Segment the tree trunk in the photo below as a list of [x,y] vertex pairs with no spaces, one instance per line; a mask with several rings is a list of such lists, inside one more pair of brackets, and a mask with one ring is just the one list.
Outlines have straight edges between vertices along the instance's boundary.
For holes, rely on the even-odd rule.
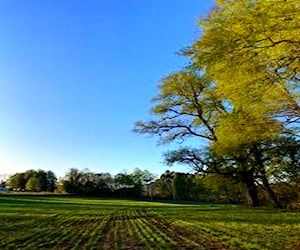
[[252,207],[256,207],[259,206],[258,192],[257,187],[254,180],[252,173],[252,171],[249,171],[243,174],[244,179],[244,183],[246,184],[247,191],[247,195],[249,203]]
[[262,181],[266,191],[267,191],[269,197],[276,208],[282,208],[282,206],[278,200],[274,192],[270,186],[269,182],[264,173],[262,173]]
[[278,208],[282,208],[282,207],[275,194],[270,185],[268,180],[266,176],[265,165],[263,160],[261,151],[257,148],[255,148],[254,154],[255,152],[255,157],[257,164],[259,168],[259,173],[261,174],[261,178],[264,187],[267,192],[270,199],[274,205],[274,206]]

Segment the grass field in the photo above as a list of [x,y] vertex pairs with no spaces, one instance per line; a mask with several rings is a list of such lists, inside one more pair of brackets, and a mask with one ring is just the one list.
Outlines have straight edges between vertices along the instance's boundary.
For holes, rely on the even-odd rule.
[[300,249],[300,213],[288,211],[260,208],[248,208],[239,206],[223,205],[187,204],[110,199],[51,196],[14,196],[2,195],[0,199],[0,249],[132,249]]

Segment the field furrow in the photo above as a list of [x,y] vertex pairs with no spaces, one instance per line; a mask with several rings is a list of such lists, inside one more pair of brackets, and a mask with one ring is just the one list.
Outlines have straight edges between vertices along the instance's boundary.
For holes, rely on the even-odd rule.
[[192,231],[186,228],[178,226],[165,219],[164,219],[154,215],[147,218],[149,219],[147,220],[144,219],[145,224],[147,224],[154,232],[159,232],[172,242],[172,246],[176,246],[181,248],[190,249],[226,249],[226,247],[218,242],[210,240],[204,237],[200,234],[195,233]]

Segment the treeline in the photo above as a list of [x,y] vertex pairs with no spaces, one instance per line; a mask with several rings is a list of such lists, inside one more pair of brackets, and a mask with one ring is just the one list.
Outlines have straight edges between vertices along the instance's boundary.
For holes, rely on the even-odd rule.
[[141,197],[146,185],[155,179],[155,175],[146,170],[141,170],[137,168],[131,173],[123,172],[113,176],[109,173],[94,173],[87,170],[80,170],[73,168],[66,173],[64,177],[57,179],[56,175],[51,171],[37,170],[31,170],[21,173],[17,173],[11,176],[0,184],[0,186],[5,187],[13,191],[23,191],[40,192],[44,191],[48,192],[65,193],[77,195],[108,196],[133,197]]
[[57,192],[62,193],[68,193],[80,195],[106,196],[129,197],[142,197],[145,185],[147,184],[155,179],[155,175],[151,173],[147,170],[141,170],[137,168],[131,173],[122,172],[114,176],[109,173],[94,173],[87,171],[80,171],[77,169],[71,169],[58,183]]
[[[147,186],[147,196],[156,199],[163,199],[182,200],[193,201],[240,204],[251,204],[251,197],[248,196],[247,186],[233,177],[220,174],[191,174],[167,171],[159,177],[159,179]],[[271,184],[270,187],[273,191],[282,207],[292,207],[299,208],[300,194],[300,179],[299,174],[288,177],[284,180],[278,179]],[[257,183],[258,200],[261,205],[272,205],[273,203],[272,199],[270,198],[268,190],[264,187],[263,183]]]
[[[109,173],[95,173],[85,170],[82,171],[74,168],[68,171],[63,178],[57,179],[56,175],[51,171],[37,170],[29,170],[23,173],[17,173],[11,176],[0,184],[0,186],[7,187],[11,190],[17,191],[44,192],[42,191],[86,196],[109,197],[140,198],[185,201],[192,201],[226,203],[243,204],[251,204],[251,200],[248,196],[247,187],[242,182],[238,182],[233,176],[230,178],[221,174],[196,174],[175,172],[167,170],[158,178],[153,174],[147,170],[141,170],[137,168],[131,173],[123,172],[113,176]],[[287,173],[280,179],[275,177],[271,187],[281,205],[285,207],[290,206],[296,206],[300,199],[300,179],[298,174]],[[262,183],[258,183],[258,197],[260,204],[266,205],[273,204],[268,192]]]

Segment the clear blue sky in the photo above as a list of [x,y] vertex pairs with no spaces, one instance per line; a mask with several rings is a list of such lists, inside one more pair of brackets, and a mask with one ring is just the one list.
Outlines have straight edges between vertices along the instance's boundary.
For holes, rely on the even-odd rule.
[[[131,133],[135,121],[149,119],[150,100],[157,92],[157,85],[161,78],[185,65],[185,60],[174,54],[195,40],[201,33],[195,22],[200,15],[206,13],[213,4],[213,0],[126,0],[10,0],[2,0],[0,11],[0,174],[8,174],[29,169],[53,170],[58,176],[62,176],[72,167],[81,169],[87,168],[95,172],[108,172],[115,174],[126,168],[129,172],[136,167],[160,174],[169,168],[162,164],[162,153],[171,147],[156,146],[156,139]],[[173,170],[189,171],[189,168],[177,167]]]

